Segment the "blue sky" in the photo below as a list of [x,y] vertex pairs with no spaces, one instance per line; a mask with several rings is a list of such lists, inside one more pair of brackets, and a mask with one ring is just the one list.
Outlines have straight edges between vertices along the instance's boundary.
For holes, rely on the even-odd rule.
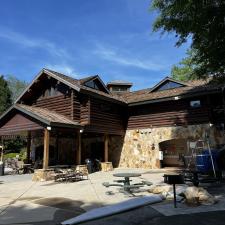
[[76,78],[98,74],[106,82],[117,79],[130,81],[134,83],[133,89],[147,88],[155,84],[164,77],[170,74],[171,67],[182,59],[188,46],[188,43],[179,48],[175,48],[175,39],[173,34],[161,36],[159,33],[152,33],[152,24],[157,14],[149,11],[150,0],[46,0],[30,1],[32,0],[0,0],[0,50],[1,54],[0,65],[0,74],[8,75],[11,74],[19,78],[30,82],[34,77],[43,67],[52,69],[72,76]]

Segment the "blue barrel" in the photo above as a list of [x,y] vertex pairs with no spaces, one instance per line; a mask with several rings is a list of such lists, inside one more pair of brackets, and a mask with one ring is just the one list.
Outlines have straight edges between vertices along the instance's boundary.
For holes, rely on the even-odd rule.
[[[196,155],[196,166],[198,171],[203,172],[208,172],[213,170],[211,158],[209,152],[209,150],[204,150],[203,149],[202,154]],[[216,171],[218,169],[217,164],[217,160],[218,152],[215,150],[210,151],[212,152],[212,156],[215,168]]]

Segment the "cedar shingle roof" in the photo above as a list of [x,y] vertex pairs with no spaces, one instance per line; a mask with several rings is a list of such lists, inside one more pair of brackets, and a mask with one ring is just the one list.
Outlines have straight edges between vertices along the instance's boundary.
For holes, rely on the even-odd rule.
[[97,77],[98,77],[98,75],[95,75],[87,77],[80,79],[79,80],[80,84],[84,84],[84,83]]
[[95,77],[96,76],[97,78],[97,75],[93,76],[85,77],[87,78],[79,79],[79,80],[63,74],[61,73],[56,72],[48,69],[45,69],[43,70],[49,72],[71,84],[76,86],[81,90],[93,93],[108,98],[125,103],[123,99],[118,96],[114,95],[111,93],[106,93],[102,91],[91,88],[84,85],[82,84],[89,80]]
[[[140,102],[147,101],[162,99],[176,96],[196,94],[199,93],[217,89],[224,85],[212,85],[208,84],[209,80],[208,81],[202,80],[198,80],[183,82],[181,83],[185,86],[167,90],[154,91],[154,87],[131,92],[120,93],[120,95],[113,93],[108,93],[88,87],[83,84],[91,79],[99,75],[89,76],[82,79],[76,79],[61,73],[51,70],[47,69],[43,69],[42,71],[64,82],[72,88],[76,89],[78,91],[95,95],[98,97],[102,97],[110,99],[119,103],[128,104]],[[173,79],[166,77],[161,83],[167,79]],[[23,96],[24,92],[23,94],[20,96]]]
[[15,104],[14,108],[26,113],[32,117],[33,115],[37,120],[38,118],[42,121],[45,121],[49,123],[50,124],[56,124],[69,125],[80,126],[80,124],[71,120],[64,116],[53,111],[47,110],[49,109],[44,109],[40,107],[30,106],[25,105],[21,104]]
[[129,104],[130,103],[134,103],[139,102],[148,101],[166,98],[184,95],[190,95],[198,93],[200,94],[204,92],[207,92],[215,90],[222,87],[224,85],[214,85],[208,84],[208,81],[200,80],[194,80],[196,81],[192,81],[186,82],[187,86],[176,88],[165,90],[153,92],[151,92],[152,90],[151,88],[145,89],[144,89],[137,91],[122,94],[122,98]]
[[194,80],[186,82],[181,83],[187,86],[177,88],[159,91],[153,92],[153,88],[149,88],[131,92],[121,93],[120,94],[120,95],[113,93],[107,93],[87,87],[81,84],[90,79],[94,77],[95,76],[92,76],[78,80],[57,72],[51,70],[47,70],[64,79],[72,84],[77,85],[82,90],[84,90],[100,95],[126,103],[133,103],[151,100],[163,99],[164,98],[174,97],[180,95],[188,95],[205,92],[217,89],[223,86],[224,85],[216,85],[208,84],[210,80]]

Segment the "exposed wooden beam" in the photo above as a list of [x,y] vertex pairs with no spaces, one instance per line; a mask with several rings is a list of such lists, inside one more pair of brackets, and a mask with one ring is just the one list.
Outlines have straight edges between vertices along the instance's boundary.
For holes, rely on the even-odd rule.
[[31,145],[31,133],[32,132],[28,131],[27,142],[27,163],[29,163],[30,159]]
[[105,134],[104,137],[104,162],[108,162],[109,158],[108,160],[108,154],[109,156],[108,151],[109,138],[108,134]]
[[77,143],[76,158],[76,164],[79,165],[81,164],[81,134],[79,130],[77,133]]
[[48,168],[49,158],[49,143],[50,135],[49,130],[45,129],[44,132],[44,148],[43,163],[43,169],[47,169]]
[[3,143],[4,141],[2,136],[0,136],[0,141],[1,139],[0,146],[0,161],[3,161],[4,148],[3,144],[4,145]]

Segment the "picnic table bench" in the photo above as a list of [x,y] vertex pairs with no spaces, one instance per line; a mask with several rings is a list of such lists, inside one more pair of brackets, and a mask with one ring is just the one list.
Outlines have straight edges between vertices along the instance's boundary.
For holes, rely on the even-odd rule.
[[111,184],[108,182],[103,182],[103,186],[107,187],[113,186],[122,187],[122,191],[125,192],[131,193],[134,189],[137,189],[143,187],[145,185],[149,186],[152,185],[152,182],[147,181],[143,181],[140,183],[136,183],[132,184],[129,182],[133,181],[129,179],[132,177],[139,177],[142,175],[139,173],[115,173],[117,174],[113,174],[113,176],[118,177],[122,177],[125,179],[115,180],[113,181],[117,183],[113,183]]

